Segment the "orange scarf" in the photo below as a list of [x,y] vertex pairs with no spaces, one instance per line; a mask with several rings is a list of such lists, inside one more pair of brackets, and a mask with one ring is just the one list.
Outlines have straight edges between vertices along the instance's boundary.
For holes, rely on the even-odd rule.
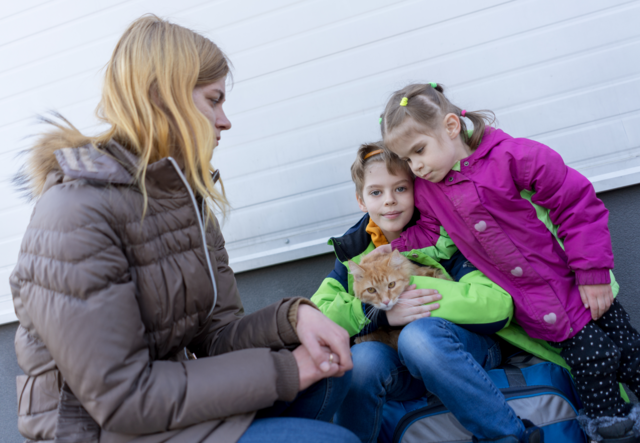
[[389,243],[386,238],[382,231],[374,222],[371,218],[366,228],[366,232],[370,235],[373,243],[377,247],[388,244]]

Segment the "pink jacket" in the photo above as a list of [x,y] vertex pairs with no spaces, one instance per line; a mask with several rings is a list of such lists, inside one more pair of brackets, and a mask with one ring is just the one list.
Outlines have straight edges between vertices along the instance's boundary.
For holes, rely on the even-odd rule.
[[[444,228],[461,251],[477,268],[512,295],[516,309],[515,318],[531,337],[559,342],[572,337],[591,320],[590,312],[581,302],[578,285],[610,283],[610,271],[614,263],[608,224],[608,212],[596,195],[591,183],[581,174],[565,165],[560,155],[548,147],[532,140],[513,138],[502,131],[489,128],[476,152],[460,161],[460,172],[453,170],[439,184],[420,179],[415,180],[415,203],[421,214],[419,222],[390,244],[395,248],[404,251],[435,246],[441,234],[440,227]],[[548,209],[551,222],[558,227],[557,236],[564,241],[565,252],[551,232],[539,218],[531,202]],[[521,190],[535,192],[529,201],[521,196]]]

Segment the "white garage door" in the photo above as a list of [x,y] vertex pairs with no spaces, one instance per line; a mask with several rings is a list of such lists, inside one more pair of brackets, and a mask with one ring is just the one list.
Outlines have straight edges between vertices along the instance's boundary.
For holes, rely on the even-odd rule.
[[640,183],[640,1],[520,0],[395,1],[391,0],[230,0],[224,1],[180,0],[95,1],[67,0],[3,2],[0,12],[0,297],[0,323],[14,320],[8,281],[32,207],[19,198],[8,182],[22,161],[15,154],[30,143],[25,137],[41,130],[33,124],[35,115],[55,108],[87,133],[98,130],[92,113],[99,99],[101,72],[121,32],[137,17],[149,11],[202,32],[221,46],[233,61],[235,82],[226,107],[234,128],[224,136],[212,160],[222,173],[233,209],[223,228],[234,269],[241,271],[329,251],[326,238],[344,231],[360,217],[348,171],[358,144],[379,138],[378,116],[389,94],[409,82],[439,81],[446,86],[453,101],[468,110],[493,109],[499,118],[499,126],[514,136],[529,137],[546,143],[562,154],[566,162],[589,177],[598,191]]

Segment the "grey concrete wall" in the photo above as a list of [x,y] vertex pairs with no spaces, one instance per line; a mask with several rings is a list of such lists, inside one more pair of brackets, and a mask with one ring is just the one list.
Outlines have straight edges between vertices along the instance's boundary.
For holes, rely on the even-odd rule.
[[[620,300],[630,314],[634,326],[640,330],[640,237],[637,232],[640,225],[640,185],[599,194],[610,212],[609,226],[611,231],[615,260],[615,275],[621,285]],[[253,312],[284,297],[297,296],[311,297],[323,279],[331,271],[335,258],[331,253],[298,261],[242,273],[237,275],[238,286],[247,312]],[[17,443],[23,441],[16,429],[16,407],[15,376],[22,373],[16,363],[13,341],[16,324],[0,326],[0,442]]]

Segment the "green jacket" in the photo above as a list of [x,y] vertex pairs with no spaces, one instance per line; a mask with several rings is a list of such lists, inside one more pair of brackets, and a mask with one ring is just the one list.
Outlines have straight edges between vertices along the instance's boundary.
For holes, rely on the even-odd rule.
[[[409,251],[403,254],[412,260],[421,264],[435,266],[441,269],[456,281],[451,281],[426,277],[412,277],[412,282],[419,288],[437,289],[442,295],[439,308],[431,312],[431,316],[443,318],[474,332],[488,334],[495,333],[506,341],[534,355],[568,368],[567,364],[559,355],[559,350],[550,346],[546,341],[530,338],[519,325],[511,321],[513,316],[513,303],[511,297],[500,287],[491,281],[463,257],[443,229],[442,236],[436,246],[426,249]],[[348,269],[348,260],[359,263],[363,256],[372,251],[375,247],[366,229],[369,222],[369,215],[367,214],[342,236],[331,238],[328,243],[333,246],[337,257],[334,269],[325,279],[311,299],[323,313],[348,331],[351,336],[357,336],[367,326],[367,333],[379,325],[372,325],[365,315],[366,306],[353,295],[353,278]],[[378,323],[384,324],[386,319],[378,317]]]

